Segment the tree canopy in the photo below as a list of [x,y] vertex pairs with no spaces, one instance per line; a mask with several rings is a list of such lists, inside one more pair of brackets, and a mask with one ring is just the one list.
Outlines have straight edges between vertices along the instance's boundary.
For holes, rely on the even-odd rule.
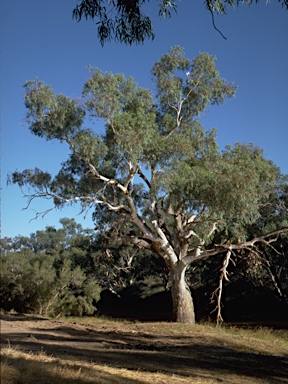
[[84,230],[81,225],[72,220],[65,218],[60,220],[63,228],[57,229],[48,225],[44,231],[37,231],[29,236],[18,236],[12,239],[7,238],[1,239],[0,245],[1,253],[1,281],[0,294],[1,308],[7,310],[15,310],[19,312],[32,312],[51,317],[70,315],[78,316],[94,314],[96,310],[95,304],[99,300],[101,290],[90,254],[90,248],[95,236],[91,230]]
[[[174,47],[153,66],[152,73],[157,92],[156,97],[147,89],[142,88],[132,79],[121,74],[103,73],[98,69],[90,69],[90,76],[83,88],[83,100],[79,101],[53,92],[52,88],[37,79],[26,83],[25,105],[28,111],[27,122],[32,133],[47,140],[57,140],[68,145],[70,149],[70,156],[62,165],[58,173],[54,176],[37,168],[14,172],[10,180],[23,188],[27,186],[28,206],[36,198],[51,199],[53,209],[68,204],[81,203],[83,212],[92,208],[96,229],[106,235],[106,247],[109,251],[109,239],[115,235],[136,248],[148,250],[163,260],[169,272],[174,308],[174,320],[194,323],[194,312],[192,298],[185,280],[185,274],[191,264],[220,254],[225,256],[222,271],[222,279],[227,277],[227,267],[232,256],[243,250],[257,253],[257,244],[262,243],[268,245],[287,229],[287,211],[284,198],[288,180],[281,178],[279,170],[272,162],[265,159],[262,150],[250,144],[237,143],[221,152],[216,141],[216,130],[205,131],[200,121],[201,114],[211,105],[218,105],[235,95],[236,87],[221,77],[215,65],[215,57],[203,52],[192,60],[187,59],[181,47]],[[269,206],[272,212],[282,212],[276,226],[269,226],[269,221],[261,220],[264,208]],[[105,133],[101,135],[94,130],[86,127],[88,117],[106,121]],[[246,230],[257,222],[261,222],[253,236]]]
[[[73,18],[79,21],[84,17],[95,21],[98,26],[98,36],[102,45],[106,42],[112,40],[118,41],[129,45],[142,43],[147,39],[154,39],[155,35],[150,17],[145,14],[145,4],[149,3],[149,0],[79,0],[73,11]],[[220,32],[215,25],[214,18],[214,13],[219,14],[226,14],[229,7],[234,7],[244,3],[251,5],[253,0],[247,0],[243,1],[237,0],[204,0],[204,7],[212,14],[212,21],[214,28]],[[177,10],[179,1],[175,0],[158,0],[159,12],[159,17],[170,18]],[[288,9],[288,0],[278,0],[282,7]],[[181,6],[186,7],[182,3]],[[258,0],[253,2],[258,3]]]

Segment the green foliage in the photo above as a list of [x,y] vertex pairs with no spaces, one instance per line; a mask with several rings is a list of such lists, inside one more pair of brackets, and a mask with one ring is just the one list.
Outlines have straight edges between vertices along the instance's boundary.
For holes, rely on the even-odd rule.
[[[31,186],[53,199],[56,206],[81,200],[83,209],[95,205],[94,219],[99,223],[106,221],[106,226],[117,226],[125,221],[131,224],[129,228],[135,230],[136,217],[130,214],[136,207],[151,232],[151,224],[154,219],[166,222],[166,231],[170,238],[176,229],[173,215],[183,214],[187,219],[192,215],[200,215],[201,219],[193,222],[193,230],[202,238],[212,223],[217,223],[218,229],[234,231],[233,238],[245,237],[241,228],[251,224],[261,216],[260,210],[272,193],[275,184],[280,177],[278,169],[270,162],[264,159],[262,151],[250,144],[237,144],[220,153],[216,140],[216,131],[205,132],[198,118],[210,105],[219,104],[234,96],[236,88],[220,76],[215,64],[215,57],[203,52],[193,60],[186,59],[182,48],[174,47],[154,65],[152,72],[157,92],[155,101],[150,91],[142,88],[132,79],[120,74],[102,73],[97,69],[90,68],[90,77],[83,87],[83,101],[79,102],[60,95],[55,95],[50,87],[37,80],[25,83],[26,92],[25,101],[28,111],[27,120],[32,133],[50,139],[64,140],[70,147],[71,155],[54,178],[50,175],[37,169],[13,173],[11,180],[21,186]],[[85,115],[106,120],[106,132],[102,137],[83,127]],[[194,236],[191,240],[196,244],[200,238]],[[143,229],[137,225],[137,236]],[[126,201],[128,194],[133,200]],[[191,231],[191,226],[187,225],[187,230]],[[34,194],[31,200],[38,195]]]
[[[155,35],[150,17],[144,14],[145,6],[150,0],[82,0],[76,6],[73,11],[73,17],[79,22],[82,18],[95,20],[98,27],[98,36],[102,46],[107,42],[113,40],[129,45],[143,43],[147,39],[154,39]],[[212,22],[215,29],[217,30],[214,23],[214,12],[221,14],[226,14],[228,8],[237,6],[244,3],[248,5],[252,4],[254,0],[204,0],[205,7],[212,15]],[[177,13],[178,3],[176,0],[158,0],[159,12],[159,16],[165,18],[170,18],[175,13]],[[288,0],[278,0],[282,7],[288,9]],[[258,0],[254,1],[258,4]]]
[[[247,0],[243,1],[239,0],[205,0],[205,4],[208,10],[216,11],[217,13],[222,14],[227,14],[227,8],[230,6],[234,7],[244,3],[248,5],[255,3],[257,4],[260,0]],[[287,0],[278,0],[278,1],[282,6],[284,8],[288,9],[288,4]]]
[[83,230],[80,224],[76,224],[74,220],[61,219],[63,227],[58,230],[52,227],[47,227],[45,231],[38,231],[27,238],[20,236],[8,241],[10,250],[2,250],[1,255],[1,279],[0,298],[4,309],[14,309],[20,312],[31,312],[54,317],[59,315],[74,316],[90,315],[96,312],[95,304],[100,298],[101,289],[97,280],[91,274],[91,262],[88,252],[92,239],[88,232]]
[[[180,104],[183,102],[181,118],[185,121],[202,113],[209,104],[218,104],[223,103],[226,97],[230,97],[234,95],[236,89],[233,85],[220,78],[219,73],[215,65],[216,58],[206,53],[200,53],[191,63],[185,56],[182,47],[174,47],[154,65],[152,72],[157,89],[161,110],[174,115],[176,114]],[[183,80],[183,71],[187,73]]]
[[1,256],[1,298],[2,306],[5,306],[8,310],[12,308],[20,312],[29,311],[33,311],[41,312],[42,306],[50,295],[50,290],[53,285],[56,278],[56,272],[53,266],[53,257],[46,255],[41,255],[41,258],[37,257],[33,252],[27,252],[27,251],[22,254],[16,253],[10,253],[5,256]]
[[85,273],[81,270],[80,266],[76,266],[73,270],[71,267],[71,260],[67,259],[64,259],[63,264],[58,274],[57,283],[57,293],[52,299],[50,312],[53,312],[54,316],[62,315],[69,316],[73,316],[92,315],[95,311],[95,302],[99,300],[101,290],[96,280],[91,277],[88,280]]
[[27,120],[31,120],[31,132],[37,136],[44,137],[48,140],[57,139],[61,141],[68,139],[69,136],[77,132],[82,124],[85,116],[85,112],[78,104],[78,100],[73,100],[61,94],[56,96],[51,87],[44,84],[37,79],[36,80],[27,82],[24,86],[26,90],[25,101],[25,105],[28,111]]
[[128,44],[137,43],[143,43],[146,38],[154,38],[154,33],[150,19],[141,12],[141,6],[146,2],[145,0],[129,1],[116,1],[112,0],[107,2],[102,0],[95,0],[89,1],[83,0],[79,5],[78,3],[73,11],[73,17],[79,22],[83,16],[87,19],[90,18],[93,20],[98,18],[98,35],[102,46],[107,41],[113,39]]

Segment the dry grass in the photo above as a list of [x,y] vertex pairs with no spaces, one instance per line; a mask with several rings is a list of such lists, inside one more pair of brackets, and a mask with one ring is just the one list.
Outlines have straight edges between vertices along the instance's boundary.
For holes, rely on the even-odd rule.
[[[288,331],[264,328],[252,329],[244,329],[233,327],[216,328],[208,324],[194,326],[169,323],[133,323],[129,322],[93,319],[75,319],[57,321],[35,320],[28,318],[18,321],[8,319],[3,322],[8,327],[3,340],[6,344],[2,349],[1,384],[116,384],[214,384],[218,383],[237,384],[279,384],[288,383]],[[10,339],[10,345],[6,343]]]
[[[2,366],[1,373],[1,384],[53,384],[80,383],[119,384],[145,383],[150,384],[191,383],[190,379],[186,380],[176,375],[167,375],[156,372],[152,373],[141,371],[133,371],[125,369],[119,369],[103,365],[88,363],[83,363],[83,361],[67,361],[62,359],[50,357],[43,353],[37,355],[18,351],[14,349],[9,348],[3,350],[3,356],[6,361]],[[206,381],[196,379],[192,382],[196,384],[211,383],[215,381],[207,379]],[[17,361],[17,365],[8,365],[13,361]]]

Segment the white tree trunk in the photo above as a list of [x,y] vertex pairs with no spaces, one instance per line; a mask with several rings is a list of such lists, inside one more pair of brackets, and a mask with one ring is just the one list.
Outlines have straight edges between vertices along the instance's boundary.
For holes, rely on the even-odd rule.
[[183,266],[178,264],[171,269],[171,281],[172,287],[171,287],[173,306],[173,321],[183,323],[195,324],[195,314],[192,295],[190,290],[185,280],[185,275],[186,267],[183,268]]

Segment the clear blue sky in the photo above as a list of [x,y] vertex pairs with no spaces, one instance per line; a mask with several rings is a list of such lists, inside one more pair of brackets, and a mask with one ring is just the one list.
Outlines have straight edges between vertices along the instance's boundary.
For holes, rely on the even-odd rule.
[[148,8],[154,10],[153,20],[156,37],[154,41],[147,41],[144,45],[129,47],[114,43],[101,47],[97,39],[96,26],[91,22],[75,22],[71,16],[76,0],[15,0],[0,2],[1,52],[1,181],[2,191],[1,212],[2,236],[28,235],[49,225],[57,227],[60,217],[73,217],[85,227],[92,226],[90,215],[84,221],[76,207],[54,212],[31,222],[36,212],[50,208],[46,201],[39,201],[24,211],[26,201],[18,186],[6,186],[6,175],[14,171],[37,167],[50,172],[56,172],[61,162],[65,160],[68,152],[65,146],[34,137],[21,122],[25,116],[23,84],[37,76],[55,90],[73,97],[80,96],[83,84],[88,77],[87,65],[95,66],[104,71],[120,72],[133,77],[143,87],[153,88],[150,72],[154,62],[172,46],[179,45],[183,47],[188,57],[193,58],[201,51],[216,55],[220,74],[229,81],[234,81],[238,88],[236,97],[224,105],[210,108],[203,121],[206,129],[217,127],[220,147],[237,142],[251,142],[264,149],[265,156],[281,168],[282,173],[288,173],[288,13],[275,1],[265,5],[265,1],[251,7],[245,6],[229,10],[228,15],[215,18],[217,26],[227,37],[225,41],[213,28],[210,15],[204,8],[202,0],[182,0],[179,4],[178,13],[169,21],[158,19],[156,1],[152,0]]

